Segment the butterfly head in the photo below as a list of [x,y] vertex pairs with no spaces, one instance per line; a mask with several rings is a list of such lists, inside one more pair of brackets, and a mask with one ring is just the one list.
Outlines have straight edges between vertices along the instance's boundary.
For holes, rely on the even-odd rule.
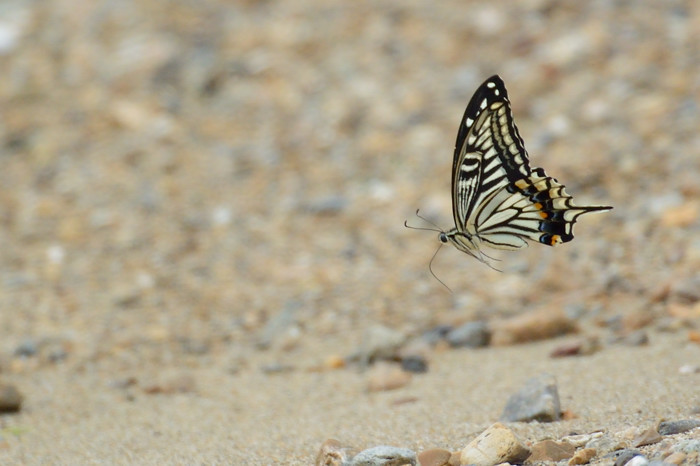
[[438,238],[440,242],[445,244],[449,242],[448,237],[446,232],[442,231],[440,232],[439,233]]

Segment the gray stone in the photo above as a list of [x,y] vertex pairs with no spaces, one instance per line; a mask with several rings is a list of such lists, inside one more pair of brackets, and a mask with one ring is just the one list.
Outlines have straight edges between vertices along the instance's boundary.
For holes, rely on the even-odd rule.
[[687,419],[687,420],[669,421],[659,423],[658,430],[659,434],[664,435],[672,435],[685,432],[700,427],[700,420],[691,419]]
[[627,449],[624,449],[613,452],[611,455],[606,455],[615,460],[614,466],[624,466],[632,459],[637,456],[643,456],[641,452],[637,450]]
[[560,402],[555,377],[550,374],[544,374],[528,380],[523,388],[510,397],[502,414],[500,419],[503,421],[514,422],[526,422],[530,421],[549,422],[559,420],[561,416]]
[[449,331],[446,336],[446,339],[451,346],[456,347],[471,347],[471,348],[487,346],[490,338],[490,333],[487,324],[482,321],[476,321],[472,322],[468,322]]
[[389,446],[378,446],[363,451],[357,454],[348,464],[350,466],[397,466],[410,465],[415,466],[417,463],[417,456],[414,451],[407,449]]

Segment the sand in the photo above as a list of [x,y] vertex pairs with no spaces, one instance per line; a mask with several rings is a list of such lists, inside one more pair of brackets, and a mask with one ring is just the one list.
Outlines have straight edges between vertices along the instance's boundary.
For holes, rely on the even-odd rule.
[[[457,451],[499,418],[507,399],[531,377],[547,372],[556,377],[563,408],[572,418],[559,422],[508,424],[525,443],[600,430],[612,438],[627,440],[662,419],[698,419],[700,346],[691,333],[700,325],[700,169],[698,158],[700,5],[643,1],[632,4],[525,2],[509,6],[484,2],[222,2],[58,2],[10,1],[0,5],[0,340],[0,384],[14,385],[25,398],[19,413],[0,414],[0,464],[312,464],[319,447],[329,437],[358,450],[383,444],[420,450],[437,446]],[[425,227],[414,215],[416,209],[446,230],[452,226],[449,181],[456,128],[469,97],[486,76],[502,75],[532,164],[560,180],[579,204],[611,204],[613,212],[580,218],[573,242],[554,248],[534,244],[523,251],[499,253],[498,273],[451,248],[442,248],[431,267],[452,293],[431,276],[428,267],[438,233],[406,230],[402,222]],[[338,369],[330,366],[362,349],[369,329],[385,325],[414,342],[434,326],[500,319],[539,311],[564,312],[577,324],[578,334],[508,345],[472,349],[426,348],[429,369],[394,391],[368,392],[367,369],[351,361]],[[549,354],[563,342],[598,337],[601,349],[589,355],[556,359]],[[689,438],[700,439],[697,429],[642,449],[652,457]],[[635,345],[623,339],[635,330],[648,336],[648,344]]]

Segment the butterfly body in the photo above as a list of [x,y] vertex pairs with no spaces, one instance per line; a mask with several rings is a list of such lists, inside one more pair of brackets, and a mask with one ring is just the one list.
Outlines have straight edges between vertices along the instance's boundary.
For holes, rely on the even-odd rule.
[[576,206],[562,184],[546,174],[542,168],[530,168],[528,155],[514,121],[504,83],[499,76],[492,76],[479,87],[467,106],[458,131],[452,169],[452,199],[455,227],[439,234],[441,243],[451,243],[459,250],[485,262],[480,246],[485,245],[496,249],[515,250],[527,246],[529,240],[552,246],[573,240],[573,226],[579,216],[585,213],[612,209],[608,206]]

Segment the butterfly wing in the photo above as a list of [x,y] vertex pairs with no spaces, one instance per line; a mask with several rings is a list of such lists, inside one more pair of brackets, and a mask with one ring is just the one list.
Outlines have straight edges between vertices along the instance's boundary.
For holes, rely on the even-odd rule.
[[526,239],[553,246],[573,239],[573,225],[579,216],[589,212],[609,210],[610,206],[575,206],[571,197],[557,180],[546,175],[543,169],[530,167],[529,158],[522,139],[514,122],[505,85],[499,76],[492,76],[478,88],[468,105],[459,128],[454,155],[452,176],[453,214],[457,232],[474,237],[473,243],[482,242],[496,249],[518,249],[527,245]]
[[476,206],[480,205],[497,191],[504,188],[510,183],[530,174],[529,160],[521,137],[514,124],[504,83],[499,76],[494,75],[481,84],[472,97],[465,111],[459,127],[455,148],[452,171],[452,186],[453,216],[457,230],[463,232],[476,233],[468,230],[469,219]]

